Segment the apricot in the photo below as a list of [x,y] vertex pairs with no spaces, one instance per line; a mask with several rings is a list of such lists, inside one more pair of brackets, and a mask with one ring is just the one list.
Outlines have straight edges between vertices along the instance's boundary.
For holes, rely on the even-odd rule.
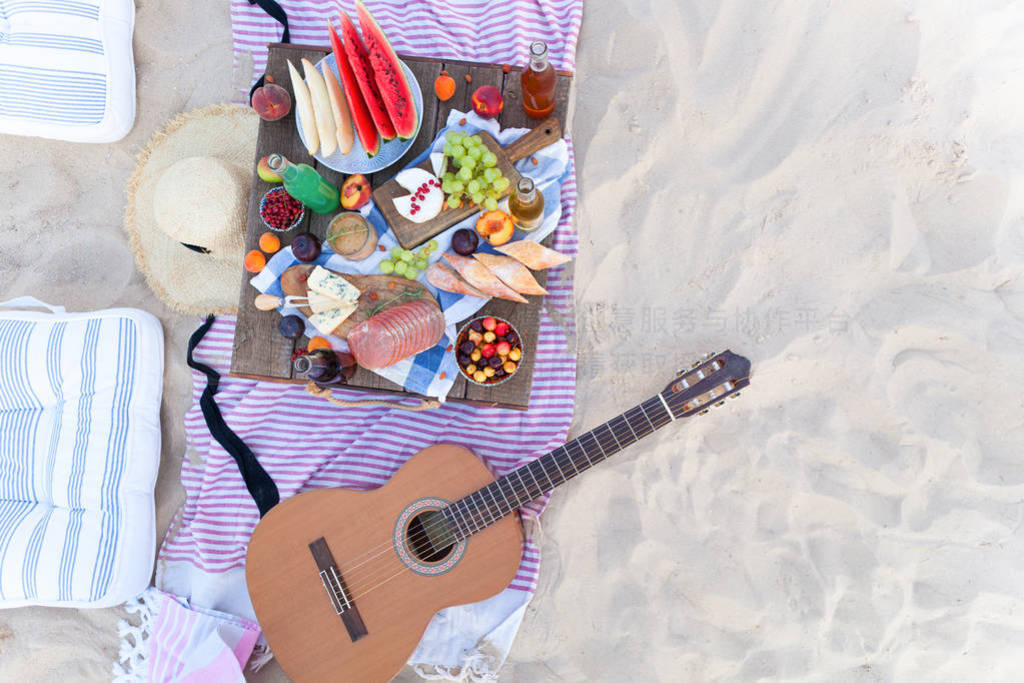
[[511,217],[502,210],[491,210],[483,213],[477,221],[475,226],[476,232],[493,246],[499,246],[508,242],[514,234],[514,224]]
[[268,254],[272,254],[276,252],[280,249],[280,240],[277,236],[270,232],[264,232],[259,239],[259,248],[264,252]]
[[447,71],[442,71],[440,75],[435,80],[434,87],[435,93],[439,100],[446,101],[454,95],[456,87],[455,80],[449,75]]
[[331,347],[329,341],[323,337],[317,336],[311,338],[307,346],[307,351],[311,352],[315,350],[323,348],[330,349]]
[[243,263],[245,269],[252,273],[258,273],[266,266],[266,259],[263,253],[258,250],[251,250],[245,255]]

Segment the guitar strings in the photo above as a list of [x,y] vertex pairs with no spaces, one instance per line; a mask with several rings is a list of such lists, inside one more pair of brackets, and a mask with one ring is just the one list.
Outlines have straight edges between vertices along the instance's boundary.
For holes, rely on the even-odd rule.
[[[626,411],[617,417],[629,417],[625,420],[628,432],[620,426],[614,429],[611,424],[614,418],[594,429],[572,440],[563,446],[559,447],[522,467],[526,467],[560,449],[565,451],[564,455],[575,471],[570,470],[570,475],[566,475],[560,470],[558,461],[559,456],[553,456],[552,460],[565,482],[582,472],[575,464],[574,456],[569,452],[568,447],[574,445],[581,451],[588,463],[583,472],[592,465],[580,440],[589,433],[607,458],[607,446],[613,454],[619,450],[628,446],[642,438],[637,436],[629,421],[639,415],[628,416],[631,412],[639,411],[651,426],[651,431],[643,435],[645,436],[673,420],[667,413],[660,417],[656,415],[655,419],[660,423],[656,425],[647,415],[646,409],[642,406],[649,402],[655,405],[660,405],[660,400],[652,398],[645,402]],[[474,529],[469,529],[467,524],[467,536],[491,525],[524,503],[513,506],[496,516],[491,509],[502,510],[502,506],[492,492],[493,507],[481,494],[481,500],[485,507],[473,513],[469,517],[474,523]],[[346,576],[355,575],[355,570],[379,557],[392,551],[394,546],[393,541],[388,541],[366,551],[347,562],[351,563],[346,567],[339,566],[339,570]],[[510,492],[518,498],[524,492],[532,497],[526,502],[531,502],[547,492],[557,487],[553,482],[542,462],[541,469],[552,485],[548,487],[541,486],[538,480],[534,479],[540,489],[536,494],[531,493],[530,487],[524,484],[519,490],[510,478],[511,473],[517,471],[522,468],[516,468],[500,478],[508,481],[510,488]],[[421,531],[406,538],[413,540],[421,540],[432,532],[449,526],[449,522],[456,524],[456,531],[460,531],[457,520],[446,518],[442,515],[440,520],[434,522],[432,529],[424,524]],[[593,434],[602,426],[607,426],[612,435],[611,439],[605,437],[603,441]],[[634,435],[634,440],[623,446],[615,429],[619,429],[624,441],[628,433]],[[352,560],[360,559],[371,553],[375,554],[356,564],[351,564]],[[489,487],[492,484],[488,485],[470,494],[467,498]],[[484,517],[484,512],[488,513],[491,519],[489,520]],[[452,508],[453,504],[444,509]],[[613,448],[613,438],[616,443]],[[499,486],[499,491],[504,495]],[[497,483],[497,480],[491,484]]]
[[[617,417],[624,417],[626,424],[624,429],[622,424],[617,427],[611,424],[616,418],[613,418],[607,422],[591,430],[560,447],[553,450],[549,454],[560,449],[565,451],[564,455],[573,469],[569,471],[568,476],[559,469],[564,482],[587,470],[592,464],[583,447],[581,440],[583,437],[589,434],[598,445],[605,457],[608,457],[609,449],[612,454],[631,445],[643,437],[637,436],[629,421],[633,417],[637,417],[637,415],[629,416],[630,412],[640,411],[651,425],[651,431],[642,435],[645,436],[672,421],[672,417],[666,411],[664,415],[660,417],[656,416],[654,420],[647,416],[644,404],[650,402],[660,403],[660,399],[654,398],[647,401],[626,411]],[[367,551],[353,559],[359,559],[369,553],[372,553],[379,548],[383,549],[372,556],[355,565],[349,564],[348,568],[339,566],[346,584],[349,588],[350,595],[349,599],[354,600],[357,598],[356,591],[360,591],[359,595],[364,595],[394,578],[406,571],[406,567],[402,566],[397,573],[395,573],[369,588],[361,589],[355,588],[356,579],[350,577],[359,576],[359,582],[366,582],[376,580],[373,575],[368,576],[363,572],[356,572],[355,570],[371,562],[382,555],[390,554],[394,546],[393,541],[389,541]],[[467,529],[471,534],[481,530],[503,518],[522,505],[511,506],[508,510],[504,510],[496,498],[494,498],[495,508],[500,514],[495,515],[490,504],[485,502],[486,507],[482,510],[471,514],[470,519],[481,524],[475,529],[471,530]],[[544,488],[536,494],[532,494],[530,486],[525,485],[519,490],[509,477],[512,472],[516,471],[521,468],[516,468],[499,479],[506,479],[510,486],[510,490],[518,499],[521,493],[525,492],[528,495],[532,496],[528,502],[534,500],[555,487],[548,488]],[[576,444],[583,454],[588,463],[580,470],[577,466],[573,455],[569,452],[568,446]],[[436,522],[433,527],[434,531],[447,526],[449,521],[455,522],[442,516],[440,521]],[[602,426],[607,427],[609,432],[611,432],[611,438],[605,436],[603,439],[595,434],[596,430],[601,428]],[[425,525],[422,532],[417,532],[416,540],[419,540],[430,533]],[[373,568],[378,578],[384,572],[388,571],[387,567],[379,570]],[[622,444],[624,440],[628,440],[629,434],[635,438],[624,446]],[[557,469],[559,456],[555,455],[552,459]],[[489,522],[483,515],[484,510],[489,514],[491,518]],[[541,465],[546,477],[548,471]],[[523,466],[524,467],[537,461],[536,460]],[[411,535],[407,538],[412,539],[415,537]],[[457,526],[456,531],[462,531]],[[549,483],[554,483],[552,482],[549,477]],[[656,420],[659,424],[654,424]]]
[[[587,432],[559,447],[554,449],[547,454],[509,472],[493,482],[492,484],[502,479],[506,479],[509,483],[511,492],[518,498],[521,493],[525,493],[533,496],[526,502],[529,503],[538,498],[545,493],[552,490],[557,487],[542,462],[541,469],[551,485],[550,487],[544,487],[536,478],[531,471],[531,476],[539,487],[539,491],[535,494],[531,494],[530,488],[523,480],[522,475],[518,475],[523,485],[521,489],[517,489],[515,484],[511,480],[510,475],[522,468],[528,466],[545,458],[560,449],[565,451],[564,456],[565,454],[576,473],[569,476],[564,475],[559,467],[558,456],[553,456],[552,460],[555,464],[564,481],[566,481],[580,472],[576,466],[572,454],[568,451],[569,446],[576,444],[583,454],[588,463],[587,467],[592,465],[589,458],[586,454],[586,450],[582,446],[581,438],[590,433],[604,454],[605,451],[604,446],[611,448],[612,441],[606,438],[603,443],[591,434],[602,426],[608,426],[616,441],[616,449],[612,451],[613,453],[624,447],[617,438],[617,434],[610,427],[611,422],[617,418],[612,418],[611,420]],[[479,510],[470,514],[468,518],[474,522],[472,530],[466,524],[466,529],[470,535],[485,528],[521,505],[513,506],[502,514],[495,517],[493,513],[490,515],[491,519],[489,522],[483,515],[484,510]],[[384,553],[389,552],[393,547],[393,541],[388,541],[368,550],[352,559],[347,561],[350,562],[360,559],[366,555],[375,551],[379,551],[364,561],[357,564],[344,567],[339,566],[339,570],[347,574]],[[455,524],[457,531],[461,531],[458,527],[459,521],[454,518],[449,519],[442,516],[441,520],[434,522],[432,529],[425,525],[422,526],[422,531],[408,537],[409,539],[418,541],[429,535],[433,531],[440,530],[446,526],[450,526],[449,522]],[[647,403],[653,403],[656,407],[660,402],[658,399],[652,398],[622,413],[619,417],[627,417],[631,411],[639,411],[651,426],[651,433],[673,419],[665,414],[668,419],[660,424],[655,426],[647,414],[646,410],[643,406]],[[628,428],[634,437],[634,441],[626,445],[634,443],[642,437],[636,437],[635,432],[630,425],[629,421],[639,416],[635,415],[625,420]],[[481,500],[487,512],[491,510],[491,505],[481,494]],[[473,492],[463,498],[468,498],[489,487],[491,483]],[[499,501],[492,495],[492,499],[495,507],[500,510],[501,508]],[[442,509],[454,509],[454,505],[460,501],[456,501]],[[501,492],[499,484],[499,491],[504,497],[504,492]],[[665,419],[664,417],[660,418],[656,415],[656,419]],[[627,431],[622,430],[624,437]],[[463,516],[464,521],[467,516]]]
[[[388,582],[401,575],[408,571],[408,568],[403,565],[399,571],[394,573],[387,577],[382,580],[380,580],[375,584],[367,588],[361,590],[357,593],[353,585],[353,587],[349,589],[350,594],[348,598],[352,603],[364,596],[382,586]],[[666,418],[664,422],[654,427],[654,431],[655,430],[665,425],[672,421],[672,418]],[[511,512],[511,510],[500,516],[498,519],[502,518]],[[606,445],[611,446],[611,440],[606,440]],[[345,582],[347,586],[350,583],[346,577]],[[570,478],[575,475],[566,478],[566,482]],[[576,441],[580,438],[579,437],[573,440]],[[383,571],[388,571],[387,569],[383,569]],[[590,433],[595,430],[591,430],[591,432],[586,433]],[[498,520],[494,520],[493,524],[495,522]],[[653,421],[652,424],[653,426]],[[609,423],[604,423],[607,424]],[[653,434],[653,429],[652,432]]]

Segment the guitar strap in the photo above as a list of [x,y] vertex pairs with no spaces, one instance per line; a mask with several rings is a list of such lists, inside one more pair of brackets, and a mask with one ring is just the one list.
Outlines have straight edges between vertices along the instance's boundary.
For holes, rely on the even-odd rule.
[[192,368],[205,374],[207,378],[207,385],[200,398],[200,406],[210,433],[235,461],[248,490],[255,502],[261,518],[281,500],[276,485],[252,452],[236,434],[227,425],[214,399],[219,387],[220,374],[212,368],[195,360],[193,356],[194,350],[216,319],[211,314],[206,320],[192,335],[189,341],[187,351],[187,364]]
[[[274,0],[248,0],[250,5],[257,5],[267,13],[271,17],[282,24],[284,28],[280,43],[290,43],[290,35],[288,19],[286,13],[280,5]],[[254,91],[258,88],[263,86],[265,82],[266,74],[262,74],[249,91],[249,100],[250,106]]]

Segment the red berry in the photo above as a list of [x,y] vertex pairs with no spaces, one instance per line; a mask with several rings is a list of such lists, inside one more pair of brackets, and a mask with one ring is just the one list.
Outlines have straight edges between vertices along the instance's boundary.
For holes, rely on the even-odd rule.
[[481,355],[485,358],[489,358],[495,355],[496,350],[494,344],[486,344],[480,348]]
[[506,335],[511,327],[507,323],[503,322],[498,322],[495,327],[494,331],[497,336],[502,337]]
[[511,345],[506,341],[500,341],[495,345],[495,349],[498,354],[502,356],[508,355],[511,349]]
[[484,329],[490,331],[494,331],[496,327],[497,323],[496,318],[488,316],[482,320],[482,325]]

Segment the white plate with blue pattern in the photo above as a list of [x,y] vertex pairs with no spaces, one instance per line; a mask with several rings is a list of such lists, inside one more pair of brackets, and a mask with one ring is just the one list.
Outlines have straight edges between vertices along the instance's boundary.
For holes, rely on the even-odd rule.
[[[348,174],[357,173],[367,174],[382,170],[398,161],[412,145],[419,133],[422,123],[423,105],[421,89],[414,75],[405,63],[401,62],[404,73],[412,91],[414,102],[418,112],[416,132],[409,140],[396,139],[381,143],[379,153],[373,157],[368,157],[356,134],[351,151],[344,155],[337,151],[329,156],[324,156],[318,151],[313,157],[322,164],[334,170]],[[325,69],[330,68],[343,85],[333,53],[330,53],[316,64],[322,75]],[[298,133],[305,146],[305,139],[297,107],[295,119]]]

